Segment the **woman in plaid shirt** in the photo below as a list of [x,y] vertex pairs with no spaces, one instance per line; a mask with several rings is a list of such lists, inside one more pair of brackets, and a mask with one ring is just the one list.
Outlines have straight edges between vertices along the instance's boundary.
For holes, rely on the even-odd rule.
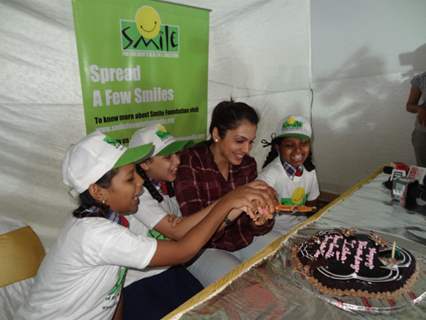
[[[235,188],[255,180],[257,176],[257,168],[255,160],[248,155],[252,147],[256,134],[259,119],[255,110],[244,102],[224,101],[215,106],[209,130],[211,139],[183,151],[181,155],[181,161],[175,182],[175,192],[183,216],[191,215],[208,206]],[[200,281],[203,285],[207,285],[221,277],[243,261],[249,258],[279,235],[275,233],[270,233],[274,223],[273,219],[266,221],[262,224],[256,223],[245,213],[234,217],[230,215],[206,245],[206,248],[188,268]]]

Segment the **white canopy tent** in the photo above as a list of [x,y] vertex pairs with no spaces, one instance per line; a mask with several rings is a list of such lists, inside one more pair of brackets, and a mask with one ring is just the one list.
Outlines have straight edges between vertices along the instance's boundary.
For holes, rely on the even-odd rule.
[[[380,165],[392,161],[415,162],[409,136],[414,124],[414,116],[405,112],[405,102],[409,89],[409,81],[413,74],[426,70],[426,21],[424,17],[426,1],[422,0],[352,0],[348,1],[328,0],[217,0],[213,1],[186,0],[173,2],[211,9],[209,72],[209,112],[220,100],[232,98],[252,104],[261,116],[257,141],[252,152],[261,167],[267,152],[260,146],[260,139],[269,137],[281,118],[290,113],[304,115],[312,120],[314,135],[314,161],[317,166],[321,190],[331,192],[341,192]],[[0,0],[0,62],[2,67],[0,94],[0,193],[2,208],[0,215],[15,218],[31,225],[40,236],[44,244],[49,247],[66,218],[75,206],[62,182],[61,163],[66,148],[85,134],[81,90],[72,14],[71,1],[49,0]]]

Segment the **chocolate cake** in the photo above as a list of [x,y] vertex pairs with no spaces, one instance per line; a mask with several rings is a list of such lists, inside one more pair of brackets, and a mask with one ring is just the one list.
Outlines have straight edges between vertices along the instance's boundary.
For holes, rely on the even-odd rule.
[[353,229],[343,229],[331,231],[320,232],[299,245],[295,245],[292,250],[292,259],[297,270],[301,272],[309,282],[323,293],[339,296],[346,296],[380,298],[394,298],[410,288],[415,279],[416,273],[416,261],[414,256],[407,250],[398,246],[393,250],[393,244],[386,241],[373,232],[369,234],[358,232]]

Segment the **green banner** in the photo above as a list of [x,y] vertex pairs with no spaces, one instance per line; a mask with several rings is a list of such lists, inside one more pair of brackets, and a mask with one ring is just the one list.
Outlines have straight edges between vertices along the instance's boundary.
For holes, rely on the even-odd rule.
[[73,0],[73,8],[82,87],[86,133],[99,129],[126,144],[132,133],[148,121],[163,123],[176,137],[191,137],[196,140],[205,138],[207,119],[208,42],[209,32],[209,10],[159,1],[139,0]]

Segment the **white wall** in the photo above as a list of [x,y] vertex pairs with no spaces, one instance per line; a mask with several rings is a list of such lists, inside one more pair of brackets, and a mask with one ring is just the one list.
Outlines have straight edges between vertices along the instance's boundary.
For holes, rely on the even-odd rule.
[[263,148],[259,141],[266,138],[270,140],[271,133],[276,129],[280,120],[290,113],[300,114],[310,119],[310,101],[311,95],[309,90],[310,76],[309,53],[309,0],[284,0],[261,1],[257,0],[215,1],[186,1],[172,1],[211,9],[209,66],[208,105],[210,114],[217,103],[231,97],[235,100],[243,101],[255,107],[259,113],[261,120],[258,127],[257,140],[252,151],[260,168],[264,162],[268,149]]
[[59,228],[75,206],[62,182],[61,171],[61,163],[65,150],[69,144],[78,140],[85,132],[84,127],[80,80],[72,18],[71,1],[24,0],[8,1],[0,0],[0,84],[0,201],[1,205],[0,214],[15,218],[32,225],[47,247],[56,237]]
[[410,142],[415,116],[405,111],[405,103],[409,89],[409,81],[413,75],[426,69],[426,1],[422,0],[374,0],[341,1],[337,0],[311,0],[312,84],[314,91],[313,121],[315,138],[315,157],[322,189],[341,192],[369,173],[378,166],[391,161],[402,161],[414,164],[414,156]]

